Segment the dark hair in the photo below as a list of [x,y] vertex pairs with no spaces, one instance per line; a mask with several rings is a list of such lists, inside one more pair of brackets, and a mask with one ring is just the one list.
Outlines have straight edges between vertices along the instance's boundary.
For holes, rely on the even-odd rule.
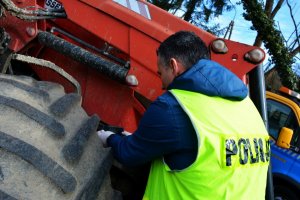
[[168,66],[169,64],[170,59],[173,58],[178,59],[184,66],[187,69],[191,67],[199,61],[197,60],[204,59],[208,59],[209,57],[209,52],[207,47],[203,41],[194,33],[189,31],[179,31],[172,35],[167,38],[167,39],[163,41],[157,50],[157,54],[160,58],[164,66]]

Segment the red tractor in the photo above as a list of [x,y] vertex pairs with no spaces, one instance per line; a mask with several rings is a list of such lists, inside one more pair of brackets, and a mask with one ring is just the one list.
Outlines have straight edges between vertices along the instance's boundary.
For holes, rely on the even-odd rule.
[[[113,160],[110,150],[102,147],[95,133],[99,126],[111,129],[121,127],[129,131],[135,130],[141,117],[150,103],[162,93],[160,79],[156,72],[156,49],[161,42],[170,35],[179,30],[192,30],[201,37],[210,48],[211,59],[221,63],[248,84],[254,101],[265,119],[265,103],[259,104],[264,97],[264,92],[261,67],[255,68],[264,60],[265,53],[259,48],[216,37],[176,17],[145,1],[122,0],[3,0],[0,3],[0,126],[0,199],[117,199],[121,195],[111,188],[109,171]],[[113,164],[121,171],[123,167]]]

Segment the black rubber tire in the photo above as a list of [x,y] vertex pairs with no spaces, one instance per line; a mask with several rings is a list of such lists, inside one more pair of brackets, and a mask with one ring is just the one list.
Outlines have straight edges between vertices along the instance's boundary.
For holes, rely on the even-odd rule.
[[274,199],[277,200],[299,200],[299,196],[298,198],[297,195],[292,189],[288,187],[288,185],[284,186],[286,185],[275,185],[274,188]]
[[73,93],[69,94],[65,94],[62,86],[54,83],[38,81],[26,76],[13,76],[0,74],[0,199],[40,199],[55,200],[60,199],[64,200],[71,199],[101,199],[105,200],[109,199],[121,199],[120,193],[112,189],[109,175],[109,171],[113,159],[110,149],[103,148],[96,134],[99,119],[97,115],[88,116],[81,106],[81,97]]

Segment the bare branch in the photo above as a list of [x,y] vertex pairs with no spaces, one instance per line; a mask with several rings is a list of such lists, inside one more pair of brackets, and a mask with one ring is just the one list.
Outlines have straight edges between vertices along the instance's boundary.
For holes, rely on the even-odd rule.
[[291,42],[290,43],[288,47],[290,49],[294,49],[297,43],[298,38],[296,38]]
[[284,1],[285,0],[279,0],[277,4],[271,14],[270,19],[274,19],[275,16],[281,7]]
[[[295,33],[295,30],[298,30],[298,27],[300,27],[300,21],[297,25],[297,28],[295,29],[294,30],[290,35],[287,40],[288,43],[292,37]],[[297,38],[295,38],[293,42],[289,42],[292,44],[296,44],[296,42]]]
[[185,14],[184,15],[184,20],[186,21],[190,21],[192,19],[192,15],[195,9],[197,2],[197,0],[191,0],[190,2],[189,0],[186,6],[186,10],[187,9]]
[[269,18],[271,15],[272,9],[274,4],[274,0],[267,0],[265,6],[265,12]]
[[290,54],[293,58],[294,57],[300,52],[300,46],[296,47],[295,49],[290,52]]
[[293,11],[292,13],[292,8],[289,2],[289,0],[285,0],[287,1],[287,3],[290,13],[290,15],[291,17],[295,28],[296,38],[299,46],[298,47],[300,46],[299,36],[296,22],[294,18]]
[[[180,1],[176,1],[177,5],[177,7],[174,7],[173,15],[174,14],[181,8],[181,7],[183,3],[183,0],[178,0]],[[174,4],[172,3],[176,3],[172,1],[171,3]]]
[[261,47],[262,43],[263,43],[261,35],[258,34],[255,39],[255,41],[253,45],[259,47]]

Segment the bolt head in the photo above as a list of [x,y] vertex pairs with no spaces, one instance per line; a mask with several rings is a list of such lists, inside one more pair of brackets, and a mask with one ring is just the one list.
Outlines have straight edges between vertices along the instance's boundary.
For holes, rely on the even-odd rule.
[[35,29],[31,27],[27,27],[26,30],[27,35],[31,37],[35,36],[36,34],[36,30]]

